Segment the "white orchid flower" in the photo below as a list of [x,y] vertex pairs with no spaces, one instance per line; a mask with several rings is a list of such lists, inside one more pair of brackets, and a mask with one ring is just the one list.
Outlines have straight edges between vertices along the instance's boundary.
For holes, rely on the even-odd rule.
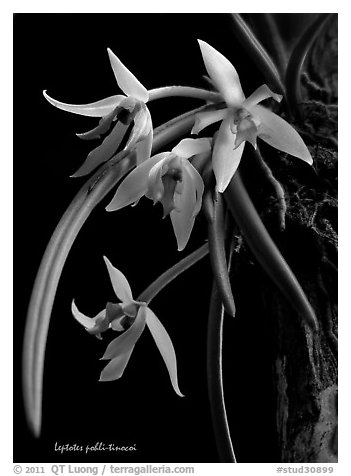
[[121,323],[122,319],[127,316],[131,322],[131,326],[119,336],[111,341],[101,359],[110,361],[103,370],[100,376],[100,381],[111,381],[119,379],[123,374],[128,363],[136,343],[147,325],[166,365],[172,385],[175,391],[179,396],[183,396],[178,385],[176,356],[172,342],[167,332],[162,324],[150,308],[144,302],[134,301],[131,289],[127,279],[121,271],[114,267],[105,256],[104,259],[114,291],[121,304],[114,306],[119,307],[115,318],[112,312],[108,317],[106,309],[102,311],[94,318],[90,318],[79,311],[73,301],[72,306],[72,312],[75,319],[89,331],[97,327],[99,320],[104,323],[104,329],[100,328],[101,332],[109,328],[120,331],[124,329]]
[[198,113],[195,122],[192,133],[197,134],[206,127],[218,121],[222,121],[214,145],[212,159],[213,168],[216,179],[216,187],[219,192],[223,192],[226,188],[234,174],[240,162],[245,142],[249,141],[256,149],[257,136],[273,147],[312,164],[312,158],[307,147],[295,129],[283,119],[268,109],[257,104],[270,96],[279,102],[283,96],[273,93],[266,84],[261,86],[246,99],[242,90],[239,77],[233,65],[224,56],[211,46],[202,40],[198,40],[206,69],[213,83],[225,100],[227,108],[219,110]]
[[148,91],[124,65],[112,51],[108,49],[109,59],[118,85],[125,95],[114,95],[93,103],[81,105],[67,104],[53,99],[43,90],[44,97],[54,106],[65,111],[86,116],[102,118],[98,126],[92,130],[82,134],[77,134],[80,138],[88,140],[98,138],[110,130],[112,122],[116,122],[112,130],[102,143],[88,154],[87,159],[73,176],[82,176],[88,174],[99,165],[112,157],[116,152],[132,120],[134,120],[133,130],[125,148],[135,146],[137,154],[137,165],[150,157],[153,137],[153,130],[151,116],[149,111],[145,104],[149,98]]
[[155,202],[161,201],[164,209],[164,216],[170,215],[178,246],[178,250],[183,250],[189,239],[194,223],[195,218],[201,208],[202,198],[204,187],[203,180],[198,172],[188,159],[195,155],[211,152],[211,141],[207,138],[201,139],[184,139],[170,152],[163,152],[152,157],[138,166],[126,177],[117,190],[114,197],[106,209],[108,211],[115,211],[135,203],[144,195]]

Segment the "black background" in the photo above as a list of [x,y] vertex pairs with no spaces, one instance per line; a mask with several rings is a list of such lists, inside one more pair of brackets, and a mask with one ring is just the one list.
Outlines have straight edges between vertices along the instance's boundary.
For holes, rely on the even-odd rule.
[[[113,196],[109,195],[92,213],[73,246],[62,275],[52,313],[45,363],[42,435],[36,441],[27,430],[22,404],[20,371],[23,331],[27,308],[36,272],[49,238],[60,218],[84,180],[68,178],[83,162],[92,145],[77,138],[74,134],[95,127],[97,120],[67,113],[52,107],[42,96],[43,88],[56,99],[69,103],[88,103],[119,92],[109,63],[106,47],[110,48],[148,89],[171,84],[206,87],[205,71],[196,38],[204,39],[224,54],[236,65],[246,95],[263,82],[262,77],[235,39],[229,17],[222,14],[15,14],[14,19],[14,116],[15,284],[14,352],[15,364],[14,462],[218,462],[218,457],[211,425],[206,383],[206,321],[211,289],[211,272],[208,257],[164,290],[153,302],[151,307],[164,324],[173,340],[177,355],[179,383],[185,398],[180,398],[173,392],[164,364],[148,331],[140,338],[123,378],[110,384],[97,382],[104,363],[99,360],[109,340],[108,336],[101,342],[86,333],[71,317],[70,306],[73,297],[82,312],[92,316],[102,309],[108,300],[115,301],[102,256],[106,255],[129,278],[135,297],[162,272],[186,254],[201,245],[206,237],[206,225],[200,216],[186,250],[179,254],[169,219],[161,220],[162,209],[143,198],[139,206],[108,214],[103,210]],[[225,390],[231,429],[238,460],[244,462],[275,461],[275,436],[270,374],[263,371],[268,348],[264,323],[260,322],[259,310],[252,301],[247,307],[257,321],[255,326],[239,312],[236,321],[226,318],[224,352]],[[172,98],[149,104],[155,126],[202,103],[188,98]],[[94,445],[98,442],[117,445],[136,445],[137,451],[128,453],[98,452],[56,452],[54,444]],[[242,288],[237,304],[250,301],[250,290]]]

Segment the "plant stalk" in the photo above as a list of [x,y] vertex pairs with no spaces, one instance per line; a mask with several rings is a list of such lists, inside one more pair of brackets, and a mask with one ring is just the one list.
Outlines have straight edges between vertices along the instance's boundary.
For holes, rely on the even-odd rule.
[[[213,426],[218,454],[221,462],[230,463],[237,463],[236,458],[231,439],[225,406],[223,380],[222,359],[224,312],[221,293],[218,290],[216,279],[214,279],[213,284],[209,311],[207,335],[207,376],[208,392]],[[227,254],[227,270],[229,273],[232,257],[233,250],[232,246]]]
[[224,194],[225,199],[232,214],[251,250],[258,261],[292,306],[314,331],[318,329],[318,322],[313,309],[295,276],[281,254],[279,250],[271,238],[255,208],[248,194],[240,176],[239,170],[236,171]]
[[[23,347],[23,366],[22,377],[25,412],[29,426],[35,436],[39,436],[41,427],[42,397],[42,391],[45,349],[52,308],[58,284],[65,261],[78,233],[93,209],[115,185],[121,177],[127,173],[135,164],[128,151],[122,151],[103,165],[82,187],[61,219],[50,240],[42,259],[35,281],[28,310]],[[193,125],[195,113],[203,108],[198,108],[170,121],[155,130],[153,152],[158,150],[170,141],[187,133]]]
[[239,13],[231,13],[231,17],[234,27],[234,32],[238,39],[262,73],[266,79],[272,86],[275,91],[285,95],[285,88],[280,76],[279,71],[266,50],[253,33],[252,31]]
[[208,243],[205,244],[181,260],[173,266],[167,270],[161,275],[142,292],[137,299],[138,301],[145,302],[149,305],[152,299],[154,299],[159,292],[182,273],[188,269],[195,264],[209,253]]

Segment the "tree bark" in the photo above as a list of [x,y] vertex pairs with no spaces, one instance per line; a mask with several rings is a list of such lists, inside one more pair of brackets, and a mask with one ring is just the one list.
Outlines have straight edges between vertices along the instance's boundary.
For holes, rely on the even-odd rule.
[[[260,300],[256,306],[270,326],[271,342],[267,342],[271,355],[272,386],[276,401],[275,412],[277,455],[281,462],[327,463],[337,461],[337,193],[337,60],[336,55],[337,19],[332,18],[315,44],[307,60],[303,76],[304,110],[304,122],[296,125],[308,145],[314,160],[313,169],[270,149],[262,149],[264,158],[283,187],[287,206],[285,230],[280,231],[278,224],[281,205],[268,185],[261,186],[262,176],[252,156],[243,167],[243,176],[262,218],[281,251],[300,282],[315,311],[320,328],[317,334],[303,323],[275,289],[262,272],[258,278],[260,292],[249,298]],[[237,247],[237,258],[233,273],[233,281],[237,286],[240,279],[242,287],[252,289],[252,275],[245,277],[244,266],[254,260],[245,244]],[[238,315],[242,311],[239,302]]]

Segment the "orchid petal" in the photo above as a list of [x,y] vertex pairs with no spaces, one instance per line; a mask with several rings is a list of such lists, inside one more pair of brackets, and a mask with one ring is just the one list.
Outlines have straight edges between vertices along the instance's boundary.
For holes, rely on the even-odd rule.
[[178,395],[182,397],[184,396],[180,391],[178,384],[177,371],[177,364],[175,352],[172,342],[166,330],[162,324],[150,308],[146,308],[146,323],[152,335],[164,361],[166,365],[170,378],[173,387],[175,391]]
[[64,111],[85,116],[94,117],[101,117],[105,116],[113,111],[126,96],[121,95],[117,95],[111,96],[93,103],[77,105],[64,103],[56,100],[50,97],[44,89],[43,94],[47,101],[54,106]]
[[243,103],[242,107],[248,109],[253,106],[258,104],[260,102],[271,97],[278,102],[282,101],[283,96],[279,94],[277,94],[271,91],[268,86],[264,84],[265,85],[262,85],[253,92]]
[[147,185],[147,189],[145,193],[146,197],[153,200],[154,204],[162,198],[164,190],[164,186],[162,180],[162,176],[167,172],[168,168],[168,164],[174,156],[172,153],[168,152],[169,153],[165,153],[165,157],[164,157],[150,169],[148,176]]
[[124,327],[121,325],[121,321],[123,318],[122,316],[121,318],[115,319],[115,320],[111,322],[111,329],[121,332],[124,331]]
[[242,142],[246,141],[250,142],[252,146],[256,149],[257,147],[257,139],[258,131],[257,126],[254,121],[250,118],[245,118],[240,121],[237,130],[235,144],[236,149]]
[[207,71],[219,91],[223,97],[228,106],[239,106],[244,101],[245,97],[242,90],[239,77],[234,67],[227,58],[226,58],[214,48],[207,43],[201,40],[198,40],[205,65]]
[[[141,108],[135,115],[133,128],[127,143],[125,146],[124,150],[131,148],[136,144],[146,138],[152,130],[152,125],[151,116],[149,111],[145,104],[142,104]],[[151,152],[151,147],[150,149],[149,157]]]
[[114,127],[109,135],[105,138],[101,144],[90,152],[87,157],[85,161],[82,165],[71,177],[80,177],[88,174],[91,172],[102,163],[107,161],[114,155],[118,148],[124,136],[128,129],[128,125],[121,123],[123,122],[118,121]]
[[107,347],[105,352],[101,360],[114,359],[126,353],[131,351],[145,328],[146,316],[145,306],[140,306],[137,315],[133,324],[122,334],[116,338],[111,341]]
[[114,267],[108,259],[104,256],[103,258],[105,262],[114,291],[117,297],[121,300],[123,304],[128,304],[133,301],[132,292],[129,284],[127,279],[121,271]]
[[188,138],[182,140],[172,149],[172,153],[176,154],[178,156],[187,159],[197,154],[203,153],[211,150],[211,142],[209,138],[205,138],[195,139]]
[[119,304],[108,302],[107,301],[106,308],[106,318],[109,323],[113,322],[113,321],[118,319],[124,317],[124,315],[123,304],[117,303]]
[[105,367],[101,373],[99,381],[111,381],[119,379],[122,376],[132,354],[134,347],[132,347],[129,351],[125,353],[110,361]]
[[231,126],[232,119],[229,114],[221,124],[217,137],[215,140],[212,161],[213,170],[216,178],[216,187],[218,191],[222,193],[226,188],[234,174],[240,162],[245,142],[240,145],[235,149],[235,134],[232,133],[230,126]]
[[91,318],[85,315],[79,311],[74,301],[75,300],[72,301],[71,310],[74,317],[81,325],[87,329],[92,329],[95,325],[96,319],[100,317],[104,318],[105,314],[105,310],[100,311],[95,317]]
[[310,152],[299,134],[292,126],[279,116],[267,109],[259,105],[250,107],[249,111],[258,117],[261,123],[258,130],[258,136],[270,145],[280,150],[303,160],[311,165],[313,162]]
[[204,190],[204,183],[202,178],[200,174],[197,170],[190,162],[186,162],[185,165],[186,172],[190,175],[191,179],[194,184],[196,193],[196,203],[193,212],[193,216],[195,217],[199,212],[201,208],[202,202],[202,197]]
[[134,97],[143,102],[147,102],[148,98],[148,92],[146,89],[137,79],[122,63],[114,53],[108,48],[107,49],[110,61],[117,83],[124,93],[128,96]]
[[174,196],[174,201],[176,209],[171,212],[170,215],[172,223],[178,246],[178,251],[182,251],[185,247],[189,239],[194,223],[195,216],[194,215],[194,211],[196,208],[196,192],[194,183],[186,168],[184,168],[183,181],[183,189],[181,194],[175,193]]
[[106,208],[107,211],[115,211],[125,207],[137,201],[146,193],[148,186],[148,175],[152,167],[170,153],[167,152],[158,154],[150,158],[143,162],[128,175],[119,186],[112,200]]
[[125,317],[129,317],[134,319],[136,317],[140,304],[134,301],[124,304],[123,302],[121,305]]
[[227,113],[227,109],[220,109],[218,110],[214,110],[206,112],[200,112],[195,115],[195,122],[191,132],[191,134],[197,134],[204,129],[210,125],[224,119]]
[[138,166],[139,165],[150,158],[152,148],[153,136],[153,132],[152,127],[149,132],[144,139],[140,140],[136,145],[136,154],[137,158],[136,162]]

